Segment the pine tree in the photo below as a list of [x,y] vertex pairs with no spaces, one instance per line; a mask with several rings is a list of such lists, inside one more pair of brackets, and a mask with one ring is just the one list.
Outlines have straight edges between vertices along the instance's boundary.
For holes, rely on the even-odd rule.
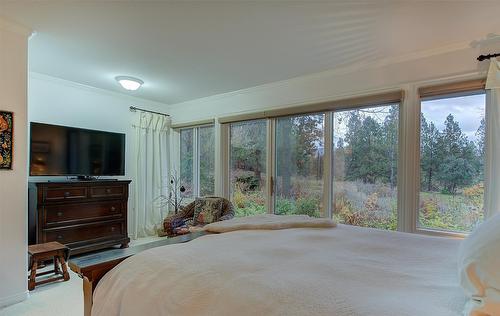
[[438,129],[437,129],[432,121],[428,123],[423,114],[421,114],[421,131],[420,142],[421,154],[420,158],[421,172],[421,187],[426,189],[428,191],[432,191],[436,185],[434,183],[434,177],[441,163],[442,155],[439,154],[438,149],[438,143],[440,136]]
[[453,115],[449,114],[446,119],[444,129],[440,134],[438,141],[438,148],[437,152],[441,162],[438,174],[439,179],[443,185],[444,191],[452,194],[456,194],[458,188],[463,187],[472,183],[478,174],[479,167],[476,154],[477,150],[473,142],[468,140],[467,136],[463,133],[458,123],[454,119]]
[[399,109],[397,105],[392,105],[389,110],[389,114],[385,117],[383,127],[383,133],[385,141],[385,149],[387,153],[387,159],[384,160],[387,162],[388,170],[388,181],[392,188],[397,185],[397,175],[398,149],[398,139],[399,113]]

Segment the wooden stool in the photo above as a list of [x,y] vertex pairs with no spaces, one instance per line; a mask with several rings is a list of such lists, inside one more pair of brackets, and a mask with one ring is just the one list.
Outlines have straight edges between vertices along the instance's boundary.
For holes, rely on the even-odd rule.
[[[66,260],[69,254],[69,248],[57,242],[50,242],[48,243],[32,245],[28,246],[28,252],[30,256],[30,266],[31,272],[29,277],[28,288],[31,292],[35,287],[35,286],[55,281],[62,280],[66,281],[70,279],[66,264]],[[54,259],[54,270],[44,272],[37,274],[36,272],[39,262],[51,260]],[[43,281],[36,282],[36,277],[50,274],[53,273],[53,277],[42,280]],[[61,269],[59,266],[60,263]]]

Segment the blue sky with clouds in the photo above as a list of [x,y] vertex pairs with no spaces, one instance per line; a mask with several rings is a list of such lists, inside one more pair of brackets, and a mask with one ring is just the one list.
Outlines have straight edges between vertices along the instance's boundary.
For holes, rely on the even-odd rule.
[[478,95],[474,95],[450,98],[425,101],[422,102],[421,107],[421,111],[427,120],[433,122],[439,130],[443,129],[446,118],[449,114],[453,115],[455,120],[459,122],[460,127],[470,140],[476,141],[477,139],[475,134],[480,125],[480,121],[485,115],[485,94],[480,94]]
[[[444,123],[448,115],[452,114],[465,135],[472,141],[477,141],[476,132],[480,125],[480,121],[485,115],[485,94],[473,95],[432,100],[422,101],[421,106],[421,111],[424,115],[427,121],[432,121],[437,128],[441,131],[444,127]],[[350,110],[334,112],[334,143],[337,144],[339,138],[344,138],[347,131],[347,115]],[[365,109],[360,113],[362,117],[370,116],[379,122],[382,123],[389,112],[389,106],[383,106]]]

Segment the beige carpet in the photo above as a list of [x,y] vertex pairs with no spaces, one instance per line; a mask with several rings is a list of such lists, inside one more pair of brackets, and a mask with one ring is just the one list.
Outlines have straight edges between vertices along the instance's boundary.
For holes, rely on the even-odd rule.
[[[28,299],[20,303],[12,305],[0,310],[0,316],[79,316],[83,315],[83,301],[82,280],[78,275],[70,271],[70,280],[66,282],[57,282],[36,287],[35,290],[31,291]],[[142,244],[163,239],[158,237],[149,237],[132,241],[130,246]]]

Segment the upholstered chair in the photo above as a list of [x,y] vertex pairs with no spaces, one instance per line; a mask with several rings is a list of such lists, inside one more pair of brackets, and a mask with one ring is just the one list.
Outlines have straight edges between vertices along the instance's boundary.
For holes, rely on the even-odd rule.
[[[177,214],[173,214],[168,216],[164,219],[163,224],[164,233],[168,236],[176,236],[174,230],[179,224],[183,222],[189,226],[193,225],[193,219],[195,211],[195,200],[182,208]],[[220,221],[231,219],[234,217],[235,213],[233,205],[230,201],[222,197],[222,208],[221,217],[217,220]],[[205,198],[221,198],[211,196]]]

